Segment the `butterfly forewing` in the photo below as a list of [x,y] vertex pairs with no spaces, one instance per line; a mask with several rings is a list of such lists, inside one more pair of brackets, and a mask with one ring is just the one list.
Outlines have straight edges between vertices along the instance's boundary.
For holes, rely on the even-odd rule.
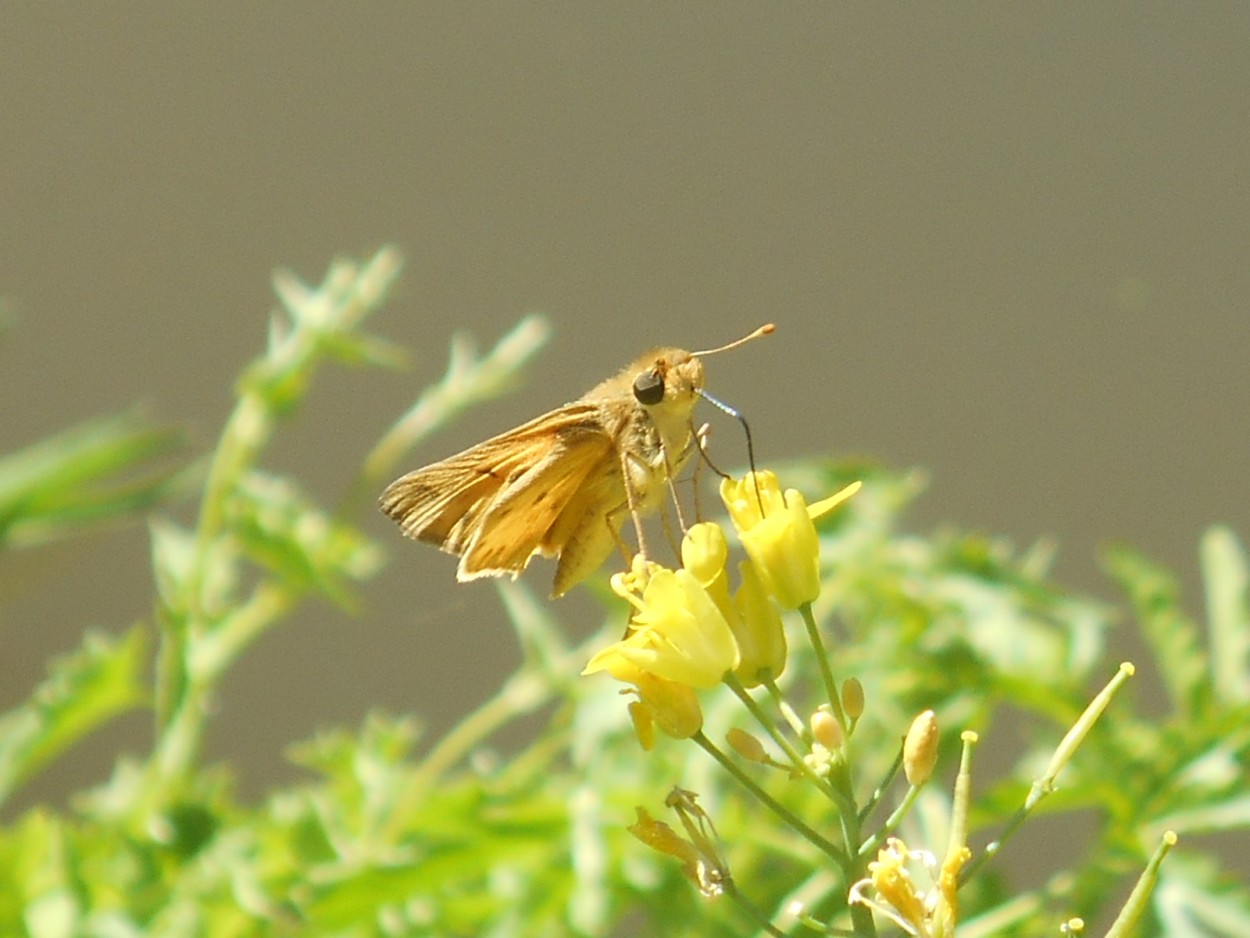
[[520,572],[535,552],[559,553],[564,545],[549,536],[556,520],[603,459],[615,460],[611,438],[602,431],[594,404],[569,405],[557,414],[548,414],[433,465],[401,477],[384,491],[381,509],[398,522],[406,535],[436,544],[448,552],[462,556],[458,577],[463,580],[483,575]]
[[534,553],[561,554],[565,545],[564,540],[553,534],[554,522],[583,487],[587,478],[611,453],[611,440],[600,432],[572,426],[561,434],[546,456],[499,491],[472,524],[477,532],[464,551],[460,571],[463,579],[498,571],[520,571]]

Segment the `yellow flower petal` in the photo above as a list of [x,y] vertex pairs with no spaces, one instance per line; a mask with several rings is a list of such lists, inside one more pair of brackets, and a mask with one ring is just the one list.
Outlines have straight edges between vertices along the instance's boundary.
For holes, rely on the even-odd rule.
[[706,591],[691,574],[683,570],[658,569],[652,576],[642,594],[642,610],[634,616],[632,634],[615,646],[619,655],[640,669],[671,681],[698,688],[710,688],[719,683],[727,671],[732,671],[739,662],[738,649],[724,615]]
[[809,517],[814,521],[827,514],[862,488],[862,482],[857,481],[846,486],[835,494],[808,506]]
[[684,536],[681,547],[682,564],[684,569],[690,572],[701,585],[707,588],[724,572],[728,555],[728,544],[723,531],[719,525],[709,522],[702,522],[691,527]]
[[802,494],[793,489],[782,490],[775,474],[767,471],[749,473],[741,480],[726,479],[721,482],[721,495],[743,545],[755,566],[766,590],[783,609],[793,609],[813,601],[819,595],[819,543],[813,520],[842,502],[859,488],[857,482],[809,508]]
[[763,584],[752,563],[743,561],[739,566],[740,584],[733,601],[736,614],[730,621],[740,654],[740,662],[734,673],[746,688],[756,687],[765,676],[772,679],[778,678],[784,670],[787,656],[787,646],[783,625],[778,610],[767,594]]

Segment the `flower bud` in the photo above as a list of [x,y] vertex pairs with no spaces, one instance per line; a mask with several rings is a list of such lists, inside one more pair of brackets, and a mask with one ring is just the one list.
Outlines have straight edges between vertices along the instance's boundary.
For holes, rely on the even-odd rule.
[[909,784],[916,786],[923,785],[930,777],[935,766],[938,752],[939,732],[935,714],[932,710],[926,710],[917,716],[913,721],[905,739],[903,750],[903,763],[905,775]]
[[686,685],[661,678],[645,673],[640,673],[635,680],[639,692],[641,703],[649,708],[655,725],[667,735],[676,739],[687,739],[698,733],[702,729],[703,719],[700,705],[693,689]]
[[729,730],[726,735],[726,742],[740,755],[749,761],[763,764],[767,764],[770,760],[760,740],[753,735],[741,729],[734,727]]
[[864,688],[861,682],[856,678],[852,677],[845,681],[842,688],[842,702],[843,710],[849,720],[853,722],[858,720],[863,713],[865,702]]
[[810,716],[809,724],[814,742],[831,751],[839,749],[845,740],[843,730],[837,719],[830,711],[827,705],[823,705]]
[[652,709],[639,700],[634,700],[628,706],[628,712],[634,727],[636,737],[644,751],[649,752],[654,749],[655,741],[655,723]]

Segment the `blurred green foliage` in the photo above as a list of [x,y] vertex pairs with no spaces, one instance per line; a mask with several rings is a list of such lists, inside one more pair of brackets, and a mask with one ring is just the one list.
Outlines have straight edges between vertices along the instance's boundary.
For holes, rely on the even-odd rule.
[[[0,724],[0,803],[68,749],[120,713],[145,708],[156,724],[155,744],[143,758],[119,759],[107,784],[78,794],[67,811],[33,806],[0,827],[0,934],[20,936],[445,935],[485,936],[750,934],[756,928],[734,905],[702,899],[671,863],[627,836],[636,804],[657,810],[674,782],[694,791],[715,819],[736,886],[787,934],[812,933],[786,916],[790,901],[836,918],[848,892],[810,844],[772,822],[698,747],[669,739],[643,754],[613,686],[577,676],[596,643],[571,648],[553,607],[506,581],[498,589],[527,654],[516,674],[442,739],[421,739],[414,719],[382,715],[291,747],[313,780],[274,791],[258,805],[238,801],[220,768],[202,761],[201,742],[222,677],[253,640],[316,595],[351,607],[383,555],[354,522],[414,443],[476,402],[505,391],[546,338],[542,321],[528,319],[481,359],[459,339],[449,368],[366,458],[340,507],[320,507],[292,480],[263,468],[265,446],[327,361],[390,366],[402,356],[360,326],[381,303],[400,266],[387,249],[362,265],[339,261],[315,289],[282,274],[267,350],[243,372],[235,409],[205,460],[187,462],[180,434],[129,416],[97,420],[0,459],[0,548],[17,551],[198,492],[198,518],[189,528],[159,516],[152,518],[154,619],[113,636],[90,632]],[[1027,820],[1043,828],[1061,814],[1079,818],[1055,849],[1067,860],[1058,870],[1037,862],[1026,885],[1012,882],[992,859],[962,889],[961,935],[1051,935],[1076,915],[1104,931],[1168,829],[1182,840],[1158,871],[1141,934],[1243,936],[1250,932],[1250,890],[1226,870],[1206,835],[1250,828],[1250,619],[1246,552],[1231,531],[1212,529],[1200,547],[1208,617],[1198,622],[1183,609],[1174,577],[1126,547],[1108,553],[1105,566],[1126,597],[1127,615],[1050,584],[1045,550],[1017,552],[1000,540],[952,531],[920,536],[902,528],[902,514],[922,486],[916,474],[812,461],[783,470],[787,484],[818,494],[857,478],[865,488],[821,533],[825,584],[816,612],[840,677],[858,677],[868,701],[854,737],[857,779],[866,794],[895,767],[900,738],[917,712],[933,708],[943,733],[938,773],[898,829],[910,845],[941,851],[961,729],[993,741],[1008,710],[1017,734],[1012,767],[976,787],[970,824],[974,855],[1011,826],[1055,746],[1119,663],[1106,657],[1112,629],[1138,628],[1152,658],[1136,663],[1165,689],[1164,701],[1121,693],[1064,769],[1057,788]],[[815,829],[832,828],[829,804],[775,772],[758,781]],[[811,653],[796,644],[784,685],[797,710],[819,702]],[[493,735],[542,709],[546,728],[513,757],[486,758]],[[704,695],[707,736],[718,738],[744,718],[738,701],[723,689]],[[605,635],[619,636],[620,612],[606,617]]]

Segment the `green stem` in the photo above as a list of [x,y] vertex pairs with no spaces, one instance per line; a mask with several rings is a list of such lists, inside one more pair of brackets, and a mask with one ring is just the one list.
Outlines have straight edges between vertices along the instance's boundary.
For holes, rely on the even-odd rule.
[[762,680],[769,693],[782,716],[804,743],[810,744],[811,740],[810,730],[797,715],[785,699],[775,680],[770,675]]
[[772,811],[782,820],[836,862],[845,875],[850,871],[848,855],[831,842],[822,836],[765,791],[745,773],[700,731],[692,739],[698,744],[741,784]]
[[208,632],[209,626],[203,590],[211,551],[222,535],[226,502],[239,476],[252,461],[271,431],[271,419],[262,401],[246,391],[227,421],[214,452],[200,505],[193,559],[182,587],[177,612],[163,618],[162,649],[158,659],[156,681],[159,690],[156,716],[158,734],[173,720],[191,683],[187,670],[188,649],[191,642]]
[[901,745],[894,761],[882,780],[874,790],[868,800],[859,812],[858,819],[861,825],[865,822],[901,769],[903,761],[903,751]]
[[[511,675],[494,695],[461,720],[431,748],[405,783],[405,790],[394,802],[407,808],[393,812],[387,823],[387,843],[407,827],[409,814],[420,809],[425,793],[484,741],[510,722],[544,705],[556,693],[552,683],[539,671],[528,667]],[[570,667],[575,655],[569,655]]]
[[206,720],[211,710],[211,696],[223,674],[253,640],[282,618],[296,604],[297,598],[288,588],[272,583],[261,583],[250,600],[225,619],[215,632],[190,637],[184,644],[185,652],[181,663],[185,684],[177,702],[158,737],[142,802],[150,807],[159,800],[158,793],[176,789],[191,771],[200,752]]
[[[200,750],[212,693],[225,670],[257,636],[288,612],[300,596],[279,582],[263,579],[247,604],[222,616],[214,607],[227,605],[222,597],[206,595],[213,563],[235,564],[237,551],[228,543],[228,505],[241,477],[257,462],[260,452],[270,440],[279,417],[298,400],[323,352],[324,336],[348,331],[379,304],[400,263],[396,251],[384,249],[362,266],[342,262],[332,265],[320,287],[310,291],[283,273],[275,276],[275,287],[290,313],[291,326],[286,332],[272,331],[267,352],[249,365],[239,382],[237,402],[226,422],[213,453],[200,505],[192,556],[175,600],[158,616],[163,626],[156,668],[157,703],[156,708],[157,740],[148,768],[148,781],[139,800],[151,808],[166,798],[193,768]],[[220,562],[213,554],[224,547],[228,553]]]
[[724,893],[728,896],[758,925],[760,929],[777,938],[785,938],[785,933],[775,926],[768,917],[738,889],[732,879],[724,884]]
[[811,603],[805,603],[799,607],[806,629],[808,637],[816,657],[829,703],[836,718],[845,731],[849,734],[850,726],[842,707],[841,699],[832,671],[829,656],[827,652],[818,626],[815,620]]
[[860,857],[869,858],[874,854],[897,827],[912,807],[920,794],[921,786],[911,785],[908,790],[903,800],[899,805],[889,816],[879,829],[859,847],[857,852]]
[[839,813],[855,812],[854,803],[848,803],[837,790],[832,787],[828,781],[817,774],[768,717],[759,705],[735,676],[730,671],[724,681],[788,758],[792,768],[810,781],[831,801],[835,804]]
[[1013,815],[998,838],[987,845],[980,855],[974,858],[961,872],[959,879],[961,886],[974,876],[979,869],[996,856],[1016,832],[1031,813],[1031,806],[1022,806]]
[[472,752],[475,747],[501,727],[541,706],[552,694],[551,685],[534,672],[528,670],[512,675],[495,695],[461,721],[430,750],[413,776],[413,785],[422,790],[435,783],[451,768]]
[[453,346],[447,369],[442,379],[422,392],[415,404],[388,430],[368,454],[343,506],[344,511],[351,510],[368,496],[376,497],[376,491],[410,450],[470,407],[499,396],[515,384],[521,372],[548,341],[551,329],[544,318],[533,315],[524,318],[481,359],[473,362],[471,350],[461,338]]
[[1140,922],[1150,906],[1150,897],[1157,882],[1161,865],[1165,857],[1176,844],[1178,839],[1174,831],[1168,830],[1164,834],[1152,857],[1106,935],[1106,938],[1126,938],[1137,933]]
[[1092,700],[1056,748],[1043,775],[1033,782],[1024,804],[1014,814],[998,839],[988,845],[980,855],[963,869],[959,880],[960,884],[965,883],[987,862],[998,853],[1011,836],[1015,833],[1040,802],[1053,792],[1055,779],[1073,755],[1120,688],[1134,673],[1134,665],[1124,661],[1113,677]]

